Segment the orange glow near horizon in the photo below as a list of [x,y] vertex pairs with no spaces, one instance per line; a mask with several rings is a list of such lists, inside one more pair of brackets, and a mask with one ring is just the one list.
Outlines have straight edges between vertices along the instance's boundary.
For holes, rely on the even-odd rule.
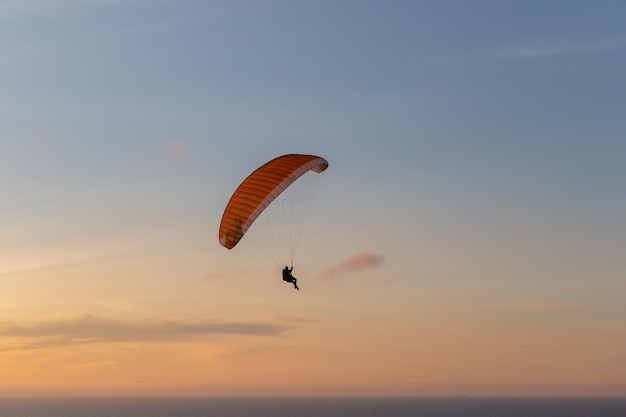
[[[0,397],[35,396],[626,396],[626,2],[480,2],[396,1],[298,1],[0,0]],[[299,290],[281,278],[284,265],[292,266]]]

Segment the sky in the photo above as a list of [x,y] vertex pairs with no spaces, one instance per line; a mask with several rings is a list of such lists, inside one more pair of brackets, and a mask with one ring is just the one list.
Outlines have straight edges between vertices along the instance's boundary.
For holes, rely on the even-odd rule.
[[[281,396],[285,395],[426,396],[470,395],[487,396],[626,396],[626,92],[626,4],[620,1],[391,1],[0,0],[0,369],[0,396]],[[218,245],[217,232],[222,213],[234,189],[252,170],[274,157],[289,153],[309,153],[327,158],[330,167],[316,178],[294,265],[300,291],[280,280],[280,261],[268,259],[265,244],[241,244],[230,251]]]

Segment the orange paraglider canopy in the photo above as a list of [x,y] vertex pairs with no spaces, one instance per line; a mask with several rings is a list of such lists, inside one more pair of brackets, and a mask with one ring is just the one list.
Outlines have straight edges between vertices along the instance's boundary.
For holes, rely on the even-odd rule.
[[238,243],[261,213],[287,188],[303,175],[309,171],[321,173],[328,167],[328,163],[324,158],[312,155],[288,154],[276,158],[263,165],[250,174],[239,186],[233,194],[224,211],[220,225],[218,237],[221,245],[228,249],[232,249]]

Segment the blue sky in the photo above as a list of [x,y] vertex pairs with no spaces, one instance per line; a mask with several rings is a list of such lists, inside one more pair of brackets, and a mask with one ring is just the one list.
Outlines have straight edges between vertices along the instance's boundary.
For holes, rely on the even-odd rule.
[[[475,384],[605,384],[626,387],[614,365],[592,361],[600,346],[617,362],[625,363],[621,347],[626,340],[618,325],[624,321],[626,225],[626,117],[626,6],[620,1],[315,1],[211,1],[23,0],[0,2],[0,248],[4,319],[21,320],[91,313],[108,317],[181,317],[221,319],[233,311],[246,320],[289,308],[300,320],[346,318],[345,327],[356,326],[364,316],[373,320],[362,336],[394,331],[398,317],[407,317],[416,337],[430,338],[433,356],[442,333],[459,345],[487,346],[490,338],[506,340],[515,346],[535,346],[524,356],[502,356],[517,364],[538,357],[549,358],[573,339],[599,340],[597,347],[580,347],[581,366],[556,359],[551,378],[537,365],[517,380],[494,372]],[[216,243],[218,221],[231,192],[254,167],[283,153],[313,153],[329,159],[301,253],[300,275],[311,294],[304,304],[285,299],[266,284],[271,274],[252,251],[226,252]],[[389,392],[416,393],[424,383],[417,375],[431,375],[437,387],[472,383],[417,364]],[[331,282],[319,274],[361,253],[386,259],[384,263]],[[538,346],[531,343],[562,328],[566,334]],[[372,380],[393,381],[397,374],[372,370]],[[441,329],[434,331],[423,319],[434,314]],[[331,361],[320,359],[316,366],[332,375]],[[373,299],[387,312],[372,318]],[[394,356],[392,343],[376,350]],[[300,347],[317,334],[304,331]],[[441,363],[453,363],[459,355],[451,352]],[[325,345],[318,352],[345,354]],[[466,366],[482,363],[470,354]],[[321,332],[318,340],[331,340],[330,333]]]

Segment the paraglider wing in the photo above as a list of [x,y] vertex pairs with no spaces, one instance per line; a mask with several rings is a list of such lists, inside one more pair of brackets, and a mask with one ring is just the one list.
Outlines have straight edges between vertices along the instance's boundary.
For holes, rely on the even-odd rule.
[[328,162],[323,158],[314,155],[288,154],[276,158],[268,162],[257,169],[244,180],[234,192],[224,211],[220,225],[218,237],[221,245],[228,249],[232,249],[238,243],[261,213],[287,188],[303,175],[309,171],[321,173],[328,167]]

